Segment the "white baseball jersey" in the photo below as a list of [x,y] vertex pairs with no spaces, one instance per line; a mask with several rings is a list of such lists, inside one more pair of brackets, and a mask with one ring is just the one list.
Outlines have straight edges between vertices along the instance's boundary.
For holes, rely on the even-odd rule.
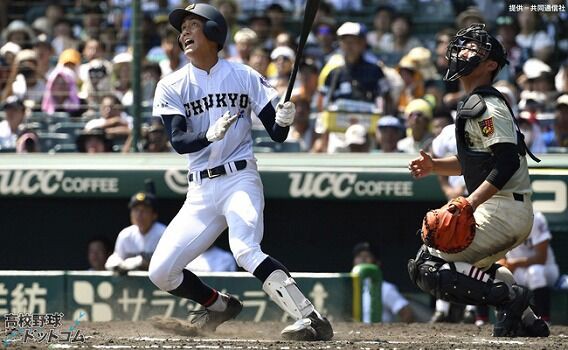
[[382,323],[391,323],[397,321],[397,316],[401,309],[405,307],[409,304],[408,300],[402,296],[395,285],[389,282],[383,281],[381,289],[382,299]]
[[12,133],[11,129],[7,120],[5,120],[0,122],[0,148],[15,148],[16,145],[17,135],[18,134]]
[[[441,158],[453,155],[457,155],[457,146],[455,134],[455,124],[451,124],[444,127],[439,135],[433,139],[432,144],[432,151],[433,155],[437,158]],[[453,187],[462,186],[465,188],[465,181],[463,176],[449,176],[448,180],[449,184]]]
[[[549,243],[547,250],[547,259],[543,265],[532,265],[528,267],[520,267],[515,269],[514,273],[515,279],[519,284],[527,286],[531,289],[535,289],[547,286],[552,286],[558,278],[559,274],[559,269],[556,262],[554,253]],[[524,242],[513,249],[506,254],[506,259],[512,259],[531,256],[535,254],[534,247],[539,244],[546,241],[550,241],[552,238],[545,216],[540,212],[535,212],[533,226],[530,235]]]
[[119,233],[116,241],[114,253],[118,255],[121,259],[125,259],[140,255],[141,255],[147,259],[151,256],[155,249],[166,228],[164,224],[156,221],[145,235],[141,233],[137,225],[132,225],[125,228]]
[[190,171],[197,171],[212,168],[233,161],[244,159],[250,160],[254,158],[252,148],[251,128],[252,122],[251,113],[258,115],[267,104],[277,96],[276,90],[258,73],[246,65],[219,59],[216,65],[212,67],[209,73],[194,66],[190,63],[179,70],[165,77],[158,83],[155,94],[153,112],[153,116],[172,115],[181,115],[185,116],[188,129],[194,132],[206,132],[226,111],[230,111],[231,115],[238,114],[238,118],[230,128],[223,139],[212,143],[199,151],[188,154],[188,164]]
[[208,73],[190,64],[163,78],[158,84],[154,100],[153,116],[180,115],[185,117],[188,132],[205,133],[211,125],[227,111],[238,116],[226,133],[223,139],[207,144],[204,148],[187,154],[189,171],[193,173],[222,165],[232,170],[230,163],[241,160],[247,160],[246,168],[236,171],[227,171],[226,175],[213,178],[194,178],[189,182],[186,200],[178,213],[168,226],[153,255],[149,270],[154,282],[163,290],[172,290],[178,287],[183,279],[183,269],[196,259],[210,247],[221,233],[228,227],[229,245],[238,265],[252,273],[267,256],[260,248],[264,226],[263,219],[264,197],[262,184],[253,153],[251,132],[252,114],[259,115],[262,110],[277,97],[277,92],[262,76],[249,67],[239,63],[219,59]]
[[211,248],[204,252],[188,264],[186,268],[193,272],[229,272],[236,271],[237,268],[235,260],[231,253],[215,246],[212,246]]

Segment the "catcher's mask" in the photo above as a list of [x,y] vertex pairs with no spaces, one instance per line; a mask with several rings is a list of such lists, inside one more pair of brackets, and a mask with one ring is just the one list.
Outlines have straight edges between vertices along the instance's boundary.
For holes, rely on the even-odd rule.
[[449,43],[446,53],[446,59],[450,62],[444,80],[449,81],[454,81],[469,74],[482,62],[488,59],[493,60],[499,64],[495,75],[504,65],[508,63],[505,50],[501,43],[487,32],[484,24],[472,24],[472,25],[459,31]]

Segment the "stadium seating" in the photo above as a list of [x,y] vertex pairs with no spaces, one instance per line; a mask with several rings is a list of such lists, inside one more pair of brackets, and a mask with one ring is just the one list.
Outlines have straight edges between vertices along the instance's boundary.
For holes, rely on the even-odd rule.
[[26,122],[19,125],[18,128],[20,131],[27,130],[38,132],[46,131],[47,125],[46,123],[38,122]]
[[75,143],[59,143],[55,145],[49,151],[49,153],[73,153],[77,152],[77,148]]
[[41,150],[42,152],[46,152],[50,150],[58,144],[65,143],[69,143],[74,141],[74,139],[71,139],[70,135],[65,133],[41,132],[37,133],[39,139]]
[[86,123],[83,121],[62,121],[64,122],[59,122],[50,127],[50,132],[70,134],[68,135],[73,138],[79,135],[79,134],[84,128]]
[[275,142],[272,139],[264,137],[258,137],[253,141],[253,146],[257,148],[267,148],[272,149],[273,152],[289,153],[292,152],[300,152],[301,150],[300,144],[297,142],[289,141],[281,143]]

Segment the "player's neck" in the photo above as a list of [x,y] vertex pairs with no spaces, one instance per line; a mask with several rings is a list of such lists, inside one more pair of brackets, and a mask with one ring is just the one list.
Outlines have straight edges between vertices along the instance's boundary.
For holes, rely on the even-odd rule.
[[461,78],[460,80],[464,89],[467,95],[468,94],[469,94],[476,88],[483,86],[491,85],[491,78],[485,75],[480,75],[482,76],[466,76]]
[[193,66],[197,68],[205,71],[209,73],[212,67],[216,65],[218,61],[218,57],[216,54],[215,56],[209,55],[204,55],[202,56],[197,56],[191,57],[191,62]]

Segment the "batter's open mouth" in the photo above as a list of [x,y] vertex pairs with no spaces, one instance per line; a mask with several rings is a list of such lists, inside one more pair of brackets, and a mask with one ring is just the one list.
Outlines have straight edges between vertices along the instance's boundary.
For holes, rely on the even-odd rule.
[[194,40],[190,39],[187,39],[185,42],[185,46],[187,46],[194,43]]

